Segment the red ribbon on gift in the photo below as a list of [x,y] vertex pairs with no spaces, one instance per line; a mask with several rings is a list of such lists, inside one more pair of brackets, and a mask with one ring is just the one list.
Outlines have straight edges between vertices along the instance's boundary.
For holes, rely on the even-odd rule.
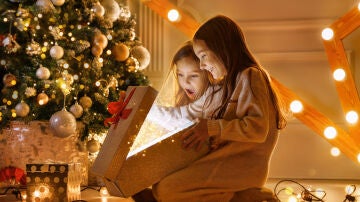
[[110,102],[107,107],[110,114],[114,115],[113,116],[104,120],[104,124],[105,126],[109,126],[109,124],[116,124],[121,119],[126,119],[130,114],[132,110],[131,108],[129,109],[125,109],[125,108],[129,102],[134,93],[136,88],[133,88],[130,93],[128,97],[125,99],[126,94],[124,93],[126,92],[121,92],[120,95],[119,101],[115,102]]
[[9,183],[8,185],[13,185],[12,183],[18,183],[22,185],[25,185],[26,183],[26,175],[24,171],[20,168],[10,166],[8,167],[2,168],[0,171],[0,182],[4,182]]

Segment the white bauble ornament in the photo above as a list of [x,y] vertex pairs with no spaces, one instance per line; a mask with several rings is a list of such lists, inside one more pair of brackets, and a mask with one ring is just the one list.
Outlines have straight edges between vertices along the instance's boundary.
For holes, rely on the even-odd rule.
[[87,142],[87,149],[90,153],[94,153],[99,151],[100,147],[100,143],[97,141],[93,139],[92,139],[88,141]]
[[35,5],[37,8],[38,9],[42,12],[46,12],[45,13],[50,11],[54,9],[55,9],[53,3],[49,0],[37,0],[35,4]]
[[96,16],[99,17],[103,17],[105,13],[105,9],[98,1],[97,3],[93,5],[92,9]]
[[55,59],[57,59],[57,60],[62,58],[64,54],[64,51],[62,47],[57,45],[56,45],[52,47],[51,46],[50,52],[50,56]]
[[121,12],[121,10],[119,4],[114,0],[103,0],[101,3],[102,6],[104,7],[105,11],[104,17],[108,19],[113,22],[117,20],[118,19]]
[[15,107],[15,111],[17,116],[22,117],[26,117],[30,111],[30,108],[28,104],[24,102],[22,102],[18,103]]
[[48,68],[42,66],[38,68],[36,72],[37,79],[38,78],[44,80],[48,79],[50,76],[50,72]]
[[131,49],[131,53],[133,57],[137,59],[139,63],[139,70],[143,70],[144,69],[149,65],[150,61],[150,54],[148,50],[145,47],[141,46],[135,46],[135,47]]
[[64,4],[65,0],[51,0],[54,5],[57,6],[62,6]]
[[69,112],[65,109],[62,110],[57,112],[52,115],[50,119],[50,127],[54,134],[56,136],[64,138],[76,133],[76,118]]
[[83,107],[76,102],[77,103],[73,104],[70,108],[70,112],[76,117],[74,118],[80,118],[82,116],[83,112]]

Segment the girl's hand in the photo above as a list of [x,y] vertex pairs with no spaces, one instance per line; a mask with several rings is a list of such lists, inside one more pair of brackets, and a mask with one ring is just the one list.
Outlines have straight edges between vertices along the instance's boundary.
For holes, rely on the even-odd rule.
[[180,140],[182,141],[182,147],[185,149],[194,149],[195,151],[199,151],[203,145],[204,144],[206,144],[209,137],[207,125],[207,120],[205,119],[198,119],[198,123],[191,129],[180,136]]

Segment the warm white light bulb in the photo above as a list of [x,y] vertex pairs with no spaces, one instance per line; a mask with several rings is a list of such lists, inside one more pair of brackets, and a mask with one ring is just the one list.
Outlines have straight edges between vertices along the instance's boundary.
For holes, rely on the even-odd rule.
[[168,13],[168,15],[167,15],[169,20],[172,22],[180,21],[179,20],[180,16],[179,12],[175,9],[171,9]]
[[353,124],[357,123],[358,119],[358,115],[357,112],[353,111],[348,111],[350,112],[346,113],[346,119],[348,123]]
[[334,147],[332,147],[330,151],[331,155],[335,157],[339,156],[341,153],[342,152],[338,149],[340,148]]
[[358,5],[358,9],[360,12],[360,1]]
[[331,126],[330,126],[326,128],[325,128],[324,132],[324,136],[328,139],[333,139],[337,136],[337,132],[335,128]]
[[299,100],[295,100],[291,102],[290,105],[290,110],[295,113],[298,113],[302,111],[303,110],[303,106],[301,102]]
[[355,189],[355,186],[353,185],[347,185],[345,188],[345,193],[349,195],[354,193]]
[[357,159],[360,164],[360,154],[358,154]]
[[294,196],[290,196],[287,201],[290,202],[298,202],[298,199]]
[[100,192],[100,196],[109,196],[109,193],[106,187],[101,187],[100,191],[98,192]]
[[333,30],[330,28],[325,28],[322,32],[322,38],[325,40],[331,40],[333,38],[334,34]]
[[336,69],[333,73],[333,78],[337,81],[343,81],[345,79],[346,75],[345,71],[341,68]]

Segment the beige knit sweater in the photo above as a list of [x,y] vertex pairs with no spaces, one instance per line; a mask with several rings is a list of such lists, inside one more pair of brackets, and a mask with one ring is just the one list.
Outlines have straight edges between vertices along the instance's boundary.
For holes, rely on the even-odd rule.
[[[233,102],[229,103],[223,119],[215,120],[208,120],[208,130],[210,135],[220,138],[225,144],[212,152],[182,169],[166,177],[153,186],[153,192],[159,201],[173,202],[178,201],[190,202],[211,201],[222,202],[230,201],[235,192],[254,187],[262,187],[267,179],[268,170],[270,158],[277,141],[279,131],[276,126],[275,109],[271,100],[265,79],[266,75],[256,68],[248,68],[241,73],[237,78],[237,85],[233,93],[232,98]],[[203,118],[208,118],[214,109],[219,103],[220,96],[215,96],[216,99],[211,102],[211,106],[205,109],[202,107],[205,98],[201,98],[197,101],[189,105],[171,109],[171,114],[176,117],[182,116],[192,118],[200,117]]]

